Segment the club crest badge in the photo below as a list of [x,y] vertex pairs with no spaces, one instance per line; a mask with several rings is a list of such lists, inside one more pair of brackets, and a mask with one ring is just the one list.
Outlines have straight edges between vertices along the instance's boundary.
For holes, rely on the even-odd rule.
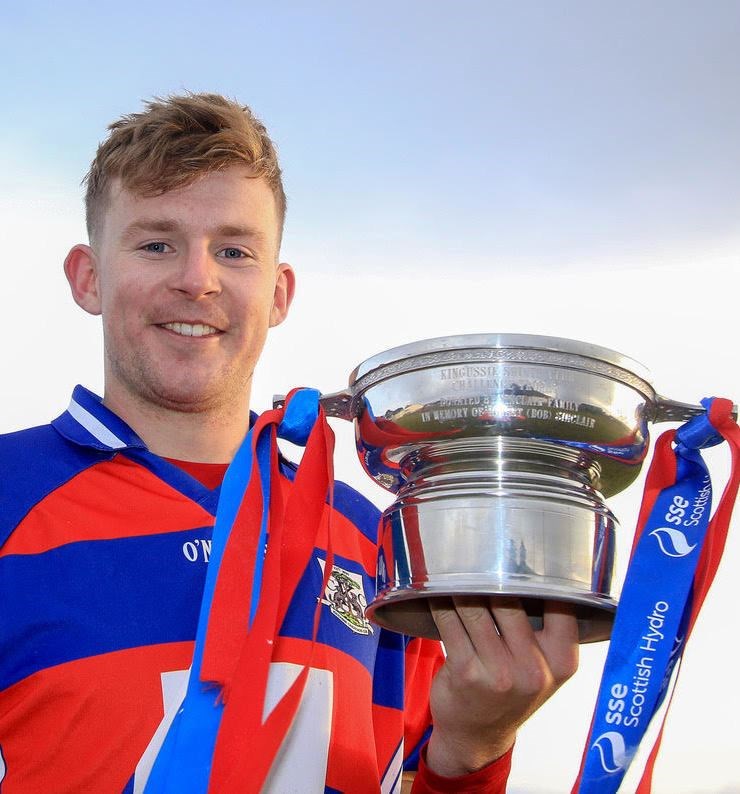
[[[330,612],[340,620],[355,633],[366,635],[373,632],[373,627],[365,616],[365,610],[367,606],[361,575],[334,565],[321,601],[330,607]],[[325,560],[317,559],[323,576],[325,568]]]

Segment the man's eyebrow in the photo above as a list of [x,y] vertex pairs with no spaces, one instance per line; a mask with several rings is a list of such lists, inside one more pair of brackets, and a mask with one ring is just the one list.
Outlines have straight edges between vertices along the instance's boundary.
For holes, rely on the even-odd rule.
[[215,231],[215,236],[224,237],[246,237],[255,238],[261,241],[264,237],[264,233],[250,226],[230,225],[226,224],[218,227]]
[[127,238],[142,233],[156,232],[169,233],[179,230],[180,226],[175,220],[166,219],[143,219],[134,221],[124,228],[121,236]]
[[[122,236],[128,238],[141,233],[169,233],[181,231],[182,227],[177,220],[163,218],[161,219],[143,219],[134,221],[124,229]],[[224,224],[215,228],[210,234],[216,237],[245,237],[263,241],[265,234],[259,230],[247,225]]]

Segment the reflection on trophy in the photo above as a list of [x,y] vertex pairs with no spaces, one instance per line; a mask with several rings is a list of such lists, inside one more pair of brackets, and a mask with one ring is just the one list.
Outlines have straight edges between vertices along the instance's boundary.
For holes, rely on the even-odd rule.
[[358,454],[367,473],[397,498],[382,516],[377,575],[377,598],[368,606],[368,616],[382,626],[412,635],[438,637],[428,606],[429,599],[457,594],[499,594],[521,598],[535,627],[541,624],[544,599],[574,603],[583,643],[608,638],[616,605],[612,582],[618,522],[603,499],[624,490],[637,477],[648,448],[648,423],[685,420],[704,410],[658,397],[643,366],[614,351],[577,341],[539,336],[497,334],[457,336],[421,341],[381,353],[360,364],[351,375],[348,390],[320,398],[327,414],[355,421]]

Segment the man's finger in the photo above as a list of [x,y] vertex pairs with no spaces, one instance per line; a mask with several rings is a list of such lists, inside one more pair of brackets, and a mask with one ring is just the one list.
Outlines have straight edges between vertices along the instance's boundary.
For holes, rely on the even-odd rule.
[[519,598],[507,596],[492,596],[489,600],[490,609],[500,633],[505,643],[514,654],[523,649],[531,647],[536,642],[529,618]]
[[484,669],[489,666],[493,669],[501,670],[509,665],[509,654],[500,636],[488,605],[488,598],[484,596],[456,596],[450,599],[435,599],[431,601],[433,615],[446,651],[448,666],[453,667],[463,674],[473,674],[473,668]]
[[485,596],[455,596],[452,600],[459,618],[467,634],[476,654],[484,666],[495,665],[500,666],[508,661],[509,654],[490,608],[489,598]]
[[552,686],[554,677],[549,668],[549,664],[540,645],[527,613],[519,599],[509,598],[491,597],[491,611],[501,633],[502,639],[512,658],[512,668],[515,672],[516,679],[522,690],[533,694],[549,690]]
[[456,657],[467,657],[473,655],[475,650],[451,598],[434,597],[429,599],[429,605],[431,613],[448,656],[452,648],[455,652]]
[[557,682],[561,684],[573,675],[578,667],[579,651],[579,632],[575,605],[564,602],[554,602],[550,601],[545,603],[543,629],[535,635],[540,647]]

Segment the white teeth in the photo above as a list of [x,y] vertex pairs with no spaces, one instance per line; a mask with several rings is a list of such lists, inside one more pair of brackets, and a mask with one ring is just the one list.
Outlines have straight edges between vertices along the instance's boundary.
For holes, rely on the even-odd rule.
[[198,337],[212,335],[218,333],[218,329],[208,325],[202,324],[192,324],[179,322],[165,323],[162,327],[173,331],[178,334],[185,336],[194,336]]

